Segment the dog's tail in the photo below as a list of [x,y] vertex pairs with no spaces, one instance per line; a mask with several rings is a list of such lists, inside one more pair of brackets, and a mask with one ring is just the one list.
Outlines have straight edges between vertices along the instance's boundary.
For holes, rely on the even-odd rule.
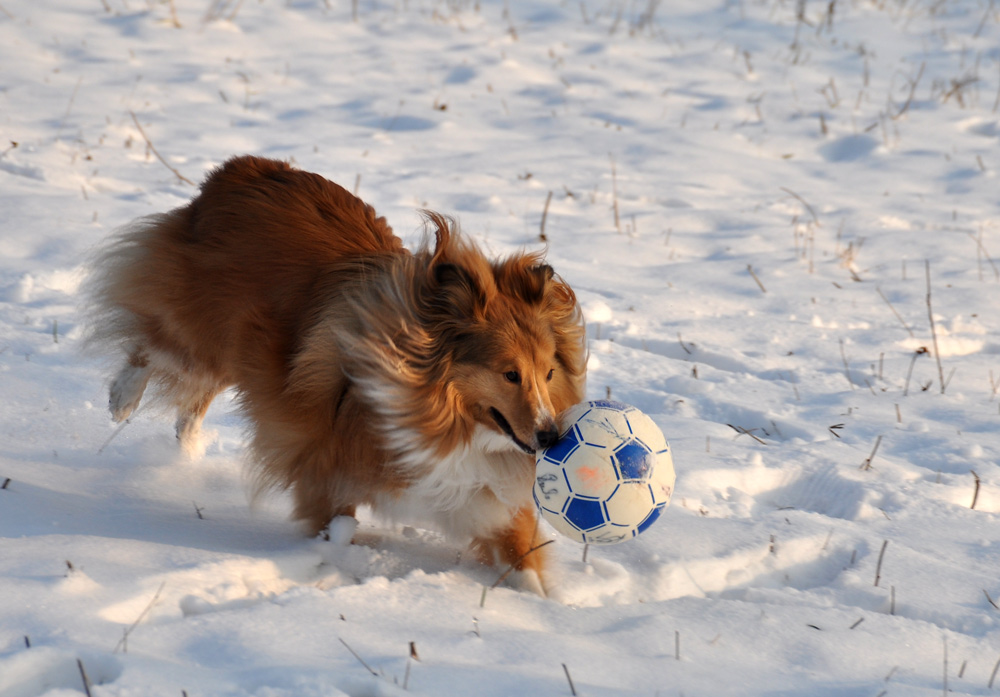
[[86,260],[87,278],[83,285],[83,313],[87,324],[81,345],[86,353],[105,355],[132,351],[158,315],[155,303],[182,272],[180,261],[168,248],[169,240],[183,234],[188,225],[187,209],[182,208],[163,214],[157,214],[138,219],[120,230]]

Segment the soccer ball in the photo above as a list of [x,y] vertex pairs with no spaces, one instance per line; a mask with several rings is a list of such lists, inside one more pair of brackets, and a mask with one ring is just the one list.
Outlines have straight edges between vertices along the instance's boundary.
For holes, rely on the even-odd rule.
[[533,492],[534,500],[542,516],[559,532],[581,542],[593,544],[613,544],[633,537],[643,532],[658,518],[669,502],[675,481],[675,474],[669,447],[661,431],[651,419],[636,408],[616,401],[600,400],[582,403],[570,408],[560,417],[563,433],[557,443],[536,453],[536,476]]

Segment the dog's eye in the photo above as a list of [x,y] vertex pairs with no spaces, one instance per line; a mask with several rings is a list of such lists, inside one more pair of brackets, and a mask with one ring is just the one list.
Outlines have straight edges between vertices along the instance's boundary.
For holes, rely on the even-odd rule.
[[550,369],[550,370],[547,375],[546,378],[547,381],[551,381],[553,378],[554,373],[554,369]]
[[519,372],[515,371],[507,371],[504,375],[505,379],[510,382],[516,384],[520,384],[521,378]]

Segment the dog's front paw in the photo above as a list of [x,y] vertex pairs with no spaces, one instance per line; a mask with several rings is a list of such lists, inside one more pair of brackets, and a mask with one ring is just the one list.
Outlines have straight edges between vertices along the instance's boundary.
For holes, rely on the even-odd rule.
[[530,592],[544,598],[548,595],[541,578],[535,569],[526,569],[512,571],[506,580],[508,585],[518,590],[525,592]]

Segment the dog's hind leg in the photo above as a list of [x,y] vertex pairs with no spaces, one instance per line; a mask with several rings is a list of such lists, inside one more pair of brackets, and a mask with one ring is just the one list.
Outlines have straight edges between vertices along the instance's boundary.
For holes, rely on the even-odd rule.
[[112,381],[109,388],[109,408],[114,422],[120,422],[128,419],[138,406],[153,370],[145,353],[140,350],[135,350],[130,354],[126,363]]
[[224,389],[223,385],[216,383],[205,383],[210,385],[199,390],[189,392],[186,398],[179,399],[177,405],[177,419],[175,423],[176,436],[181,447],[187,454],[196,455],[202,451],[201,437],[201,428],[204,417],[211,403],[218,394]]
[[329,535],[331,521],[339,517],[356,518],[356,506],[349,498],[335,496],[332,489],[336,487],[331,477],[336,476],[312,462],[300,467],[292,484],[294,504],[293,517],[300,522],[308,535]]

